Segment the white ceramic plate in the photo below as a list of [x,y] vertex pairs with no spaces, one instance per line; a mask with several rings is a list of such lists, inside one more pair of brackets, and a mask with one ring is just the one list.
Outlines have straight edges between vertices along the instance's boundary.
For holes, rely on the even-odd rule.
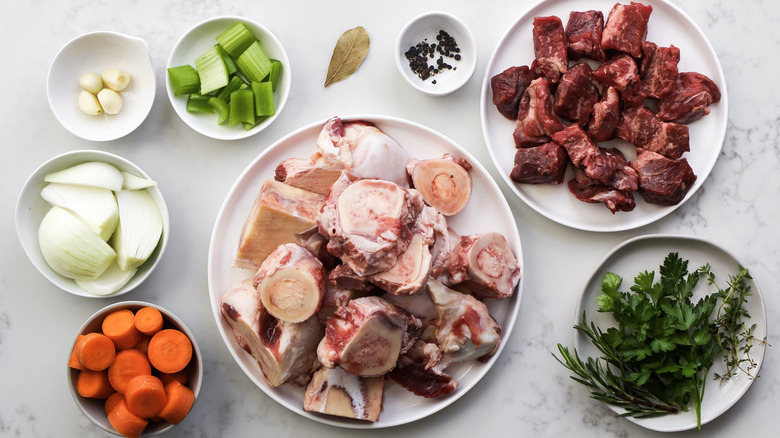
[[[606,232],[633,229],[655,221],[669,214],[693,195],[706,179],[719,156],[726,133],[728,103],[725,78],[718,59],[710,43],[697,25],[682,11],[668,2],[659,0],[642,1],[654,7],[649,20],[647,39],[661,46],[674,45],[680,49],[679,71],[697,71],[708,76],[717,84],[722,94],[721,101],[712,105],[709,115],[689,125],[691,151],[684,154],[698,178],[681,203],[675,206],[664,207],[646,203],[639,194],[635,194],[636,208],[630,212],[619,212],[613,215],[602,203],[590,204],[579,201],[569,191],[567,185],[538,185],[514,183],[509,177],[514,161],[515,149],[512,134],[516,123],[503,117],[496,109],[492,102],[491,78],[509,67],[517,65],[530,65],[534,58],[532,31],[534,17],[556,15],[560,17],[565,27],[570,11],[602,10],[605,20],[615,0],[545,0],[532,7],[515,22],[499,41],[488,63],[483,79],[480,107],[483,131],[490,155],[501,176],[518,197],[535,210],[550,219],[567,226],[584,230]],[[606,147],[618,147],[630,161],[636,157],[635,148],[622,140],[612,140],[601,144]],[[574,176],[570,168],[564,181],[568,181]]]
[[[696,237],[669,235],[647,235],[631,239],[615,247],[597,267],[582,291],[579,304],[575,314],[575,324],[580,323],[584,309],[587,319],[604,330],[615,325],[612,315],[597,312],[596,297],[601,294],[601,285],[604,275],[609,271],[624,278],[620,290],[627,291],[636,275],[646,270],[656,272],[655,280],[658,281],[658,268],[670,252],[677,252],[682,259],[689,261],[688,270],[692,272],[709,262],[718,287],[725,288],[730,275],[738,274],[739,265],[751,269],[715,243]],[[708,423],[726,411],[740,399],[754,382],[741,372],[720,386],[713,378],[714,373],[722,374],[725,367],[718,355],[708,375],[702,407],[702,424]],[[697,428],[696,413],[691,406],[688,412],[653,418],[639,419],[627,417],[630,421],[652,430],[668,432]],[[758,325],[753,333],[756,339],[765,339],[767,332],[766,308],[756,279],[746,281],[753,295],[748,300],[746,307],[751,317],[745,322]],[[601,356],[586,336],[575,330],[575,347],[582,358]],[[758,375],[764,357],[765,345],[757,342],[751,350],[751,357],[758,366],[751,374]],[[694,298],[717,292],[714,286],[709,286],[703,277],[694,291]],[[609,405],[617,413],[624,413],[622,409]]]
[[[269,396],[292,411],[314,420],[333,425],[350,428],[382,428],[411,422],[428,416],[446,407],[464,394],[486,374],[498,357],[512,330],[520,304],[523,279],[512,297],[504,301],[489,300],[490,314],[501,324],[504,338],[497,353],[485,363],[466,363],[448,368],[447,372],[460,381],[458,389],[447,397],[436,399],[425,399],[413,395],[394,383],[386,384],[384,403],[380,419],[377,423],[371,424],[335,417],[316,415],[302,411],[303,390],[290,385],[273,388],[266,381],[255,360],[238,345],[230,328],[221,315],[220,306],[222,296],[235,283],[251,276],[253,272],[232,267],[233,261],[241,230],[263,181],[267,178],[273,178],[276,166],[283,160],[290,157],[309,158],[317,149],[316,140],[324,121],[308,125],[281,139],[256,158],[239,177],[228,194],[217,218],[211,239],[208,266],[209,295],[213,314],[222,337],[236,360],[250,379]],[[448,220],[448,224],[461,235],[492,231],[497,231],[506,236],[517,258],[522,262],[521,244],[515,221],[506,201],[495,183],[484,168],[467,152],[453,141],[430,129],[416,123],[396,118],[372,116],[343,117],[344,120],[367,120],[373,122],[417,158],[437,158],[446,153],[465,158],[472,164],[473,191],[468,205],[462,212]]]

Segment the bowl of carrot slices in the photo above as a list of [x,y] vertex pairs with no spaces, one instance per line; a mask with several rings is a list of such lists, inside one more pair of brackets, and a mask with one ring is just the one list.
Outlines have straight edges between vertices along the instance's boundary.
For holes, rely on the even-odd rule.
[[110,305],[93,314],[79,329],[67,362],[68,382],[75,401],[85,416],[102,429],[113,434],[129,437],[152,436],[166,432],[184,419],[190,411],[200,391],[202,379],[202,357],[192,334],[182,321],[163,307],[140,301],[126,301]]

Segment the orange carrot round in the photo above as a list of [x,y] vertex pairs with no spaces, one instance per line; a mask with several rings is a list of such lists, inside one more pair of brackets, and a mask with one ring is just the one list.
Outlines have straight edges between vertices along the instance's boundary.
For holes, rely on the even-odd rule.
[[174,380],[175,380],[182,384],[186,385],[189,381],[189,374],[186,369],[185,369],[175,373],[160,373],[158,376],[163,383],[165,385]]
[[135,327],[134,316],[132,311],[128,309],[121,309],[112,312],[106,316],[102,323],[102,333],[112,340],[116,346],[116,350],[124,350],[134,347],[141,338],[143,334]]
[[158,415],[168,402],[163,384],[158,377],[150,375],[140,375],[131,379],[128,383],[125,392],[125,399],[131,412],[142,418],[150,418]]
[[105,410],[107,414],[114,408],[119,401],[124,399],[124,396],[120,393],[115,391],[106,398],[105,403]]
[[192,356],[192,344],[188,337],[181,331],[174,329],[164,329],[155,334],[150,341],[148,349],[148,354],[149,360],[154,367],[161,372],[166,373],[175,373],[185,368],[189,362]]
[[145,354],[148,354],[148,346],[151,339],[151,337],[149,336],[144,335],[133,348],[138,350]]
[[78,356],[78,352],[77,347],[79,347],[79,341],[83,340],[84,335],[78,334],[77,339],[68,361],[68,366],[74,369],[81,370],[85,369],[83,365],[79,362]]
[[111,386],[118,392],[124,394],[128,383],[133,377],[140,375],[151,375],[151,367],[148,359],[143,353],[135,349],[130,349],[118,352],[112,364],[108,369],[108,375]]
[[172,381],[165,386],[165,390],[167,397],[167,403],[159,415],[163,419],[173,424],[177,424],[183,420],[189,412],[195,400],[194,394],[191,389],[177,381]]
[[153,307],[144,307],[136,311],[134,319],[136,328],[142,333],[148,336],[152,336],[163,328],[163,317],[160,311]]
[[109,367],[115,357],[116,351],[114,343],[107,337],[99,333],[89,333],[78,339],[75,347],[79,361],[84,368],[95,371],[103,370]]
[[107,397],[114,391],[109,382],[106,370],[97,371],[85,369],[78,372],[76,384],[77,391],[82,397],[91,398],[103,399]]
[[108,419],[111,425],[122,435],[129,438],[139,438],[148,423],[148,421],[135,415],[129,410],[126,402],[124,399],[120,399],[108,414]]

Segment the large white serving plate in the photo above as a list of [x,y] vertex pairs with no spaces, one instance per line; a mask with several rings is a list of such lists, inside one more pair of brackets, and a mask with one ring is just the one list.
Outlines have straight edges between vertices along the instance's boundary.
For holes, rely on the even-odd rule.
[[[730,253],[714,243],[697,237],[670,235],[646,235],[630,239],[614,248],[597,267],[581,292],[580,301],[575,314],[575,324],[580,323],[584,309],[587,318],[603,330],[615,325],[612,315],[598,312],[595,300],[601,293],[601,286],[604,275],[609,271],[624,278],[620,290],[627,291],[636,275],[646,270],[656,272],[655,281],[659,279],[658,268],[670,252],[676,252],[684,260],[688,260],[688,271],[692,272],[709,262],[718,287],[727,288],[730,275],[737,275],[740,266],[750,269]],[[705,393],[702,405],[701,424],[708,423],[729,409],[744,395],[754,381],[741,372],[724,383],[712,379],[715,373],[724,374],[725,366],[718,355],[707,377]],[[639,419],[626,417],[631,421],[643,427],[654,430],[668,432],[692,429],[697,427],[695,411],[692,407],[686,412],[654,418]],[[752,294],[745,305],[751,318],[745,321],[748,326],[756,324],[753,334],[758,341],[765,339],[767,334],[767,320],[763,297],[755,279],[746,281]],[[575,330],[575,346],[581,358],[601,356],[585,335]],[[765,352],[765,344],[757,341],[749,354],[758,366],[751,372],[754,377],[758,375]],[[707,279],[701,278],[694,292],[694,299],[717,292],[714,286],[707,285]],[[625,410],[609,405],[618,415]]]
[[[415,396],[387,379],[383,409],[379,422],[372,424],[334,417],[311,414],[303,411],[303,389],[288,384],[274,389],[268,384],[255,360],[239,346],[220,310],[221,297],[234,284],[251,276],[255,273],[232,266],[241,230],[264,180],[273,177],[276,166],[285,159],[291,157],[308,158],[317,150],[316,139],[325,120],[301,128],[278,141],[258,156],[238,178],[228,194],[216,220],[211,239],[208,264],[209,297],[216,324],[228,348],[237,362],[251,380],[269,396],[287,408],[308,418],[328,424],[350,428],[380,428],[404,424],[426,417],[448,406],[468,391],[486,374],[500,354],[513,327],[520,305],[523,279],[512,297],[503,301],[489,300],[488,305],[491,314],[502,327],[503,339],[498,351],[486,363],[472,362],[453,366],[445,370],[459,381],[459,388],[448,396],[438,399],[426,399]],[[472,195],[466,208],[457,215],[448,219],[448,225],[461,235],[493,231],[499,232],[506,236],[514,253],[522,263],[522,248],[515,221],[506,201],[495,183],[481,164],[455,142],[420,124],[392,117],[366,115],[341,118],[345,120],[368,120],[395,139],[414,158],[438,158],[447,152],[457,158],[466,158],[473,167],[470,172],[473,183]]]
[[[633,229],[653,222],[669,214],[689,199],[705,181],[720,154],[726,131],[728,102],[725,78],[719,61],[711,45],[699,27],[680,9],[666,1],[659,0],[641,1],[654,7],[648,23],[647,40],[662,46],[674,45],[680,49],[679,72],[694,71],[707,75],[717,84],[722,94],[721,101],[712,105],[710,114],[689,125],[691,151],[684,154],[698,178],[683,200],[675,206],[666,207],[649,204],[636,192],[636,208],[630,212],[619,212],[613,215],[602,203],[590,204],[579,201],[569,191],[567,185],[538,185],[514,183],[509,177],[514,161],[515,149],[512,134],[516,123],[502,116],[493,105],[490,81],[493,76],[514,65],[530,65],[534,58],[532,37],[533,19],[537,16],[559,15],[565,27],[570,11],[601,10],[605,20],[616,0],[545,0],[532,7],[515,22],[498,42],[484,73],[480,107],[483,131],[490,155],[501,176],[518,197],[535,210],[550,219],[567,226],[583,230],[605,232]],[[619,139],[600,144],[605,147],[618,147],[630,161],[636,157],[635,147]],[[570,168],[564,181],[568,181],[574,176]]]

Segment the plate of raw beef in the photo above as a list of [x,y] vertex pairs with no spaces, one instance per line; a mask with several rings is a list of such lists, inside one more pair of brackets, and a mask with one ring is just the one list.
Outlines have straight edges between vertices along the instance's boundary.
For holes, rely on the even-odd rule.
[[[274,400],[292,411],[315,421],[347,428],[380,428],[408,423],[438,412],[468,392],[488,371],[497,359],[511,332],[519,309],[523,279],[515,276],[508,297],[482,300],[490,316],[500,327],[492,354],[466,362],[454,362],[443,370],[458,382],[456,388],[440,398],[425,398],[415,395],[387,376],[384,381],[384,393],[379,421],[371,422],[304,411],[304,393],[306,382],[301,387],[289,380],[272,385],[253,354],[256,348],[251,337],[260,332],[265,337],[269,329],[259,329],[247,336],[238,335],[232,309],[242,303],[233,300],[227,307],[227,296],[256,274],[257,269],[242,268],[237,253],[247,219],[253,215],[254,208],[269,180],[284,181],[278,172],[280,163],[296,159],[307,161],[319,151],[318,142],[325,122],[318,122],[300,128],[267,148],[240,175],[227,195],[216,220],[211,240],[208,264],[209,299],[216,324],[226,345],[236,361],[253,383]],[[504,235],[504,242],[514,255],[515,273],[519,274],[522,266],[522,249],[515,220],[498,186],[485,169],[466,151],[450,139],[420,124],[392,117],[368,115],[345,117],[343,131],[346,140],[347,122],[376,127],[406,150],[411,157],[421,160],[442,158],[444,154],[469,162],[472,186],[470,199],[463,210],[446,218],[446,227],[463,237],[483,233]],[[381,165],[374,168],[388,168],[390,160],[378,159]],[[292,198],[279,191],[281,204]],[[278,324],[271,332],[285,331]],[[375,156],[370,152],[354,160]],[[248,327],[253,318],[243,318]],[[287,335],[282,333],[280,342],[284,343]],[[405,176],[405,165],[398,169]],[[253,300],[243,297],[243,303]],[[473,332],[480,332],[470,325]]]
[[553,221],[578,229],[605,232],[626,230],[643,226],[664,217],[691,198],[706,179],[720,154],[726,131],[728,103],[723,72],[713,48],[697,24],[675,5],[658,0],[621,4],[611,0],[561,0],[539,2],[519,18],[499,40],[484,74],[480,106],[483,132],[493,162],[508,185],[526,204]]

